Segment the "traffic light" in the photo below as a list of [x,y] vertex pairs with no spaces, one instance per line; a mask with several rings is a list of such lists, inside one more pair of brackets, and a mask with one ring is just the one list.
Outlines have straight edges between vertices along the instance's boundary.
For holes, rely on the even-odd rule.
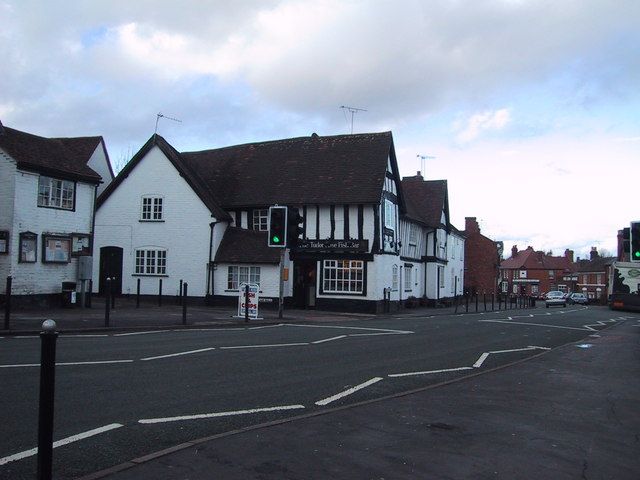
[[290,248],[295,248],[297,244],[298,240],[300,236],[303,232],[302,223],[304,219],[299,213],[299,209],[295,207],[290,207],[288,214],[288,225],[287,246]]
[[640,221],[636,222],[631,222],[630,227],[630,260],[633,261],[640,262]]
[[287,206],[273,206],[269,208],[269,228],[268,247],[286,247],[287,233]]

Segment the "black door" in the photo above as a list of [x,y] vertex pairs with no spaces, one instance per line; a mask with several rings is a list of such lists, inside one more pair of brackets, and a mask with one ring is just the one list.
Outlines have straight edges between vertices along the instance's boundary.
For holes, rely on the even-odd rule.
[[296,308],[315,308],[316,278],[316,261],[304,261],[296,260],[294,270],[294,284],[293,295],[294,303]]
[[105,294],[106,278],[111,278],[112,286],[112,293],[116,295],[121,295],[122,291],[122,272],[123,250],[122,248],[114,246],[110,246],[100,248],[100,277],[99,290],[100,294]]

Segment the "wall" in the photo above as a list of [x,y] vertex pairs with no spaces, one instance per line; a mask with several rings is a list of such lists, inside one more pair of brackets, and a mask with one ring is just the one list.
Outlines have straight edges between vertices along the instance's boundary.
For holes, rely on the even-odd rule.
[[467,217],[465,228],[465,281],[464,288],[471,293],[493,293],[497,292],[497,279],[499,271],[499,261],[497,248],[495,242],[484,236],[480,232],[479,225],[474,217]]
[[14,186],[16,171],[16,166],[14,161],[0,149],[0,230],[8,230],[10,234],[8,249],[9,254],[0,254],[0,295],[3,295],[6,290],[6,277],[12,274],[12,263],[14,259],[14,253],[18,244],[18,237],[13,227],[14,195],[15,190]]
[[[167,273],[163,280],[163,291],[172,296],[178,290],[181,279],[189,284],[189,296],[204,296],[206,292],[207,264],[209,259],[210,223],[215,220],[207,208],[158,147],[153,147],[101,206],[97,212],[93,272],[94,292],[99,290],[100,248],[106,246],[118,246],[123,248],[123,294],[132,294],[136,292],[137,279],[141,278],[141,293],[154,295],[158,292],[158,276],[135,276],[135,250],[144,247],[163,248],[167,250]],[[157,195],[163,197],[163,222],[140,222],[142,195]],[[218,225],[214,231],[215,241],[219,241],[218,232],[225,227]]]
[[[77,259],[72,257],[71,263],[65,264],[42,263],[42,233],[68,234],[75,233],[91,233],[95,185],[76,182],[75,193],[75,211],[38,207],[37,203],[39,174],[19,170],[15,176],[15,208],[12,228],[12,252],[13,293],[17,295],[48,294],[61,292],[62,281],[76,281],[77,273]],[[29,231],[37,233],[37,263],[18,263],[18,243],[19,233]]]
[[109,168],[109,162],[102,143],[100,143],[88,161],[87,165],[102,177],[102,182],[98,187],[97,195],[99,195],[109,184],[113,180],[111,172]]

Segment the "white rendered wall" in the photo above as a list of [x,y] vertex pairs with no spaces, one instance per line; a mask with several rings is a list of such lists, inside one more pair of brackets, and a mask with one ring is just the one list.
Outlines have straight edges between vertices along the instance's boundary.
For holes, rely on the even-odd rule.
[[109,184],[113,179],[111,175],[111,171],[109,168],[109,162],[105,153],[102,143],[100,143],[90,158],[87,164],[88,166],[102,177],[102,183],[98,187],[97,195],[99,195]]
[[0,293],[6,292],[6,277],[12,274],[12,266],[14,259],[17,261],[17,255],[18,237],[13,226],[14,196],[14,183],[17,170],[15,162],[0,149],[0,230],[8,230],[10,236],[8,240],[8,254],[0,254]]
[[[117,246],[123,248],[123,271],[122,288],[124,294],[135,294],[137,279],[141,278],[141,293],[150,295],[158,293],[158,279],[163,277],[163,293],[171,294],[178,290],[179,280],[189,283],[188,296],[204,296],[206,292],[207,264],[209,259],[210,223],[216,220],[211,213],[158,147],[153,147],[101,206],[96,215],[96,226],[93,275],[94,291],[99,289],[99,274],[100,248],[106,246]],[[165,277],[135,275],[135,250],[142,248],[161,248],[167,250],[167,273]],[[163,222],[140,222],[141,200],[143,195],[155,195],[163,197]],[[213,237],[219,242],[221,226],[216,224]]]

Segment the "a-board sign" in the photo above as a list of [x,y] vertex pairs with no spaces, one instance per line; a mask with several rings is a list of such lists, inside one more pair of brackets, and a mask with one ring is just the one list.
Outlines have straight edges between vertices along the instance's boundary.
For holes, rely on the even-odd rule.
[[259,285],[242,283],[239,288],[238,303],[238,317],[245,317],[246,312],[245,299],[247,285],[249,286],[248,301],[248,318],[258,319],[259,290]]

